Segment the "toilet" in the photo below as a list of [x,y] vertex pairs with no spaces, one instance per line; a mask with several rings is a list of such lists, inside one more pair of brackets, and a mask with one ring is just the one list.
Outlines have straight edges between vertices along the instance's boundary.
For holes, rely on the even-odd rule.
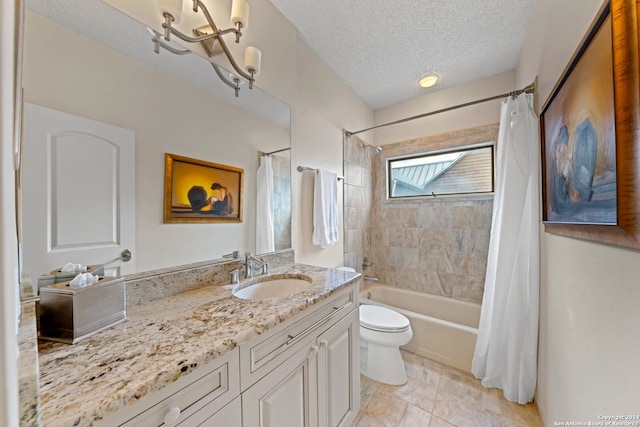
[[[361,304],[359,310],[360,353],[361,373],[372,380],[391,385],[401,385],[407,382],[405,365],[401,355],[399,347],[408,343],[413,335],[409,319],[403,315],[389,308],[375,305]],[[356,272],[351,267],[339,267],[338,270]]]
[[397,385],[405,384],[407,380],[405,365],[400,352],[399,347],[408,343],[413,335],[409,320],[401,314],[389,308],[373,305],[361,304],[359,317],[361,373],[369,378],[386,384]]

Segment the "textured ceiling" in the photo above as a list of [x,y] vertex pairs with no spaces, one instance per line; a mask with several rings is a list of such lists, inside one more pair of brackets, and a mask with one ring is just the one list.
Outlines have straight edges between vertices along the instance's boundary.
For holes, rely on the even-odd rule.
[[[510,70],[516,67],[535,0],[271,0],[274,5],[292,22],[305,42],[326,63],[373,109],[383,108],[414,97]],[[418,87],[418,79],[429,71],[440,75],[440,82],[430,90]]]

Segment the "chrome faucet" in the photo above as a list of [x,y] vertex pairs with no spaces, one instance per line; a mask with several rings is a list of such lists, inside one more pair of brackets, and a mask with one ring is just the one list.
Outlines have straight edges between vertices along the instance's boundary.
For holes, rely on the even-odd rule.
[[240,283],[239,278],[240,269],[239,268],[230,272],[231,280],[231,284],[233,285],[237,285]]
[[267,262],[258,258],[247,252],[245,255],[245,278],[253,278],[253,274],[254,268],[258,267],[262,267],[262,274],[269,274],[269,268]]

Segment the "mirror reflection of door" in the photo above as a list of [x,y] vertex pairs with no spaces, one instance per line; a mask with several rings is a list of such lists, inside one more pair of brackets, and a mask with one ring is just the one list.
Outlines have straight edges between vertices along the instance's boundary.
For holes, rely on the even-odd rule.
[[134,256],[129,263],[115,263],[104,273],[116,275],[132,273],[135,269],[135,141],[132,131],[32,104],[24,104],[24,114],[22,200],[22,222],[24,269],[35,280],[41,275],[61,267],[68,262],[87,265],[102,264],[117,258],[124,249],[130,249]]

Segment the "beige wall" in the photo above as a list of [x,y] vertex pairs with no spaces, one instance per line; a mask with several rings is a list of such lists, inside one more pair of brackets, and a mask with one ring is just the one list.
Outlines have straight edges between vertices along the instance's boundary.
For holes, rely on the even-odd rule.
[[[253,251],[255,246],[255,172],[258,166],[257,150],[267,151],[282,148],[290,133],[256,116],[239,110],[196,88],[112,50],[97,44],[32,13],[28,14],[25,65],[25,97],[27,101],[134,130],[136,134],[136,212],[137,267],[140,271],[219,257],[235,249]],[[373,119],[372,111],[344,85],[297,37],[290,24],[266,1],[255,3],[262,16],[271,16],[271,31],[261,44],[265,57],[262,87],[292,105],[292,168],[300,164],[328,169],[342,175],[342,127],[370,126]],[[244,224],[162,224],[164,157],[166,152],[245,168],[244,207]],[[293,244],[298,261],[327,266],[342,265],[342,242],[324,250],[311,245],[312,174],[292,174]],[[268,30],[264,24],[251,27],[257,33]],[[166,101],[173,103],[169,109],[159,107]],[[295,47],[284,56],[277,46],[284,50]]]
[[[39,19],[40,32],[30,41],[35,57],[25,59],[26,76],[25,87],[28,101],[135,130],[137,139],[136,168],[138,269],[149,269],[216,257],[241,245],[251,244],[255,232],[239,229],[237,224],[217,225],[163,225],[162,218],[163,154],[169,152],[200,158],[216,157],[220,162],[245,167],[245,201],[255,201],[255,193],[252,189],[258,160],[255,150],[266,148],[258,143],[273,135],[259,118],[251,118],[192,87],[110,50]],[[342,238],[336,246],[323,250],[311,245],[312,176],[295,172],[297,164],[324,168],[342,174],[342,130],[366,127],[373,125],[373,112],[323,63],[299,39],[294,28],[268,0],[254,0],[251,6],[254,17],[247,41],[255,40],[263,52],[263,66],[259,86],[292,106],[292,164],[293,246],[296,251],[296,260],[329,267],[343,264]],[[17,425],[17,382],[15,366],[15,353],[13,296],[17,296],[16,239],[5,233],[15,228],[13,212],[13,173],[10,162],[11,141],[7,115],[3,113],[2,121],[2,221],[1,257],[3,276],[3,328],[0,332],[1,358],[0,381],[7,397],[0,402],[1,425]],[[197,111],[192,119],[172,116],[157,107],[168,98],[175,102],[173,109],[183,108]],[[4,61],[12,52],[2,49],[3,112],[6,102],[11,102],[4,89],[12,84],[7,73],[12,67]],[[9,2],[3,0],[2,37],[11,30],[12,15],[4,8]],[[164,247],[186,237],[190,243],[169,254]],[[214,130],[221,123],[239,124],[233,133]],[[166,92],[150,89],[155,82],[166,86]],[[234,147],[240,138],[248,142],[244,148]],[[245,214],[245,223],[254,224],[253,216]],[[132,100],[131,93],[141,94],[144,100]],[[273,149],[282,148],[282,143],[275,140]],[[67,41],[74,45],[68,50],[62,47]],[[216,138],[224,142],[224,147],[214,144]],[[59,81],[53,82],[51,74],[58,74]],[[115,58],[122,66],[112,67]],[[142,76],[145,81],[131,82]],[[46,38],[56,43],[48,46]],[[177,121],[180,126],[168,126]]]
[[[537,401],[547,427],[561,421],[598,421],[598,416],[630,414],[638,414],[640,398],[640,369],[637,361],[640,350],[640,282],[640,252],[547,234],[541,226],[541,270],[539,362]],[[602,0],[585,0],[578,2],[570,0],[537,0],[517,74],[517,85],[527,84],[538,74],[540,108],[546,99],[602,4]]]
[[[516,89],[515,82],[515,71],[513,70],[450,88],[428,93],[424,95],[407,101],[375,112],[375,119],[376,125],[441,109],[454,106],[503,93],[507,93]],[[375,131],[375,144],[380,145],[458,130],[498,122],[501,99],[458,109],[408,122],[379,129]],[[372,132],[368,132],[361,135],[367,135]]]
[[[255,251],[255,183],[258,162],[257,150],[267,151],[281,148],[289,144],[289,131],[255,115],[241,110],[175,78],[83,37],[33,13],[28,12],[25,29],[24,84],[25,101],[133,130],[136,139],[136,258],[138,271],[142,271],[216,258],[235,249]],[[164,153],[169,153],[244,168],[244,207],[243,224],[163,224]]]
[[[298,70],[298,80],[297,95],[293,110],[293,146],[292,155],[293,177],[292,183],[293,195],[293,246],[296,252],[296,261],[328,267],[334,267],[343,264],[343,249],[342,212],[340,208],[340,240],[336,245],[323,249],[311,244],[312,229],[313,176],[310,172],[300,173],[294,171],[297,165],[326,169],[339,174],[343,175],[342,152],[343,148],[342,129],[350,130],[368,127],[373,124],[373,113],[305,44],[299,41],[297,50]],[[342,185],[339,185],[339,206],[342,206]]]
[[[234,249],[253,250],[255,215],[251,209],[245,209],[244,222],[249,228],[237,224],[179,225],[162,223],[162,204],[163,152],[169,152],[202,159],[215,158],[217,162],[245,168],[245,198],[255,199],[255,171],[258,165],[256,149],[266,150],[261,143],[275,135],[264,132],[264,122],[257,118],[248,121],[245,113],[221,105],[220,101],[186,84],[109,49],[99,46],[64,29],[50,29],[50,22],[41,28],[38,50],[25,61],[25,67],[34,71],[25,80],[27,101],[136,130],[136,232],[138,251],[138,271],[217,257]],[[367,127],[373,125],[373,113],[297,36],[296,31],[268,0],[252,2],[252,13],[263,18],[252,24],[251,35],[263,51],[263,70],[260,75],[260,87],[292,106],[291,144],[292,148],[292,242],[297,261],[329,267],[342,265],[342,231],[338,244],[326,249],[311,245],[312,219],[313,174],[295,172],[297,164],[327,169],[342,175],[342,129]],[[74,47],[64,50],[58,38],[55,45],[47,45],[42,36],[50,31],[62,31],[59,37],[68,38]],[[165,243],[184,241],[178,250],[167,253]],[[195,116],[178,115],[179,108],[193,112],[193,98],[198,106]],[[169,112],[157,107],[168,98],[175,104]],[[49,84],[52,71],[64,84]],[[127,95],[132,91],[140,95],[132,103]],[[275,141],[273,149],[281,148],[282,144]],[[177,127],[168,125],[176,121],[183,125]],[[164,92],[157,88],[166,86],[170,87]],[[201,141],[186,145],[184,141]],[[216,123],[231,125],[219,127]],[[232,142],[243,141],[240,146]]]

